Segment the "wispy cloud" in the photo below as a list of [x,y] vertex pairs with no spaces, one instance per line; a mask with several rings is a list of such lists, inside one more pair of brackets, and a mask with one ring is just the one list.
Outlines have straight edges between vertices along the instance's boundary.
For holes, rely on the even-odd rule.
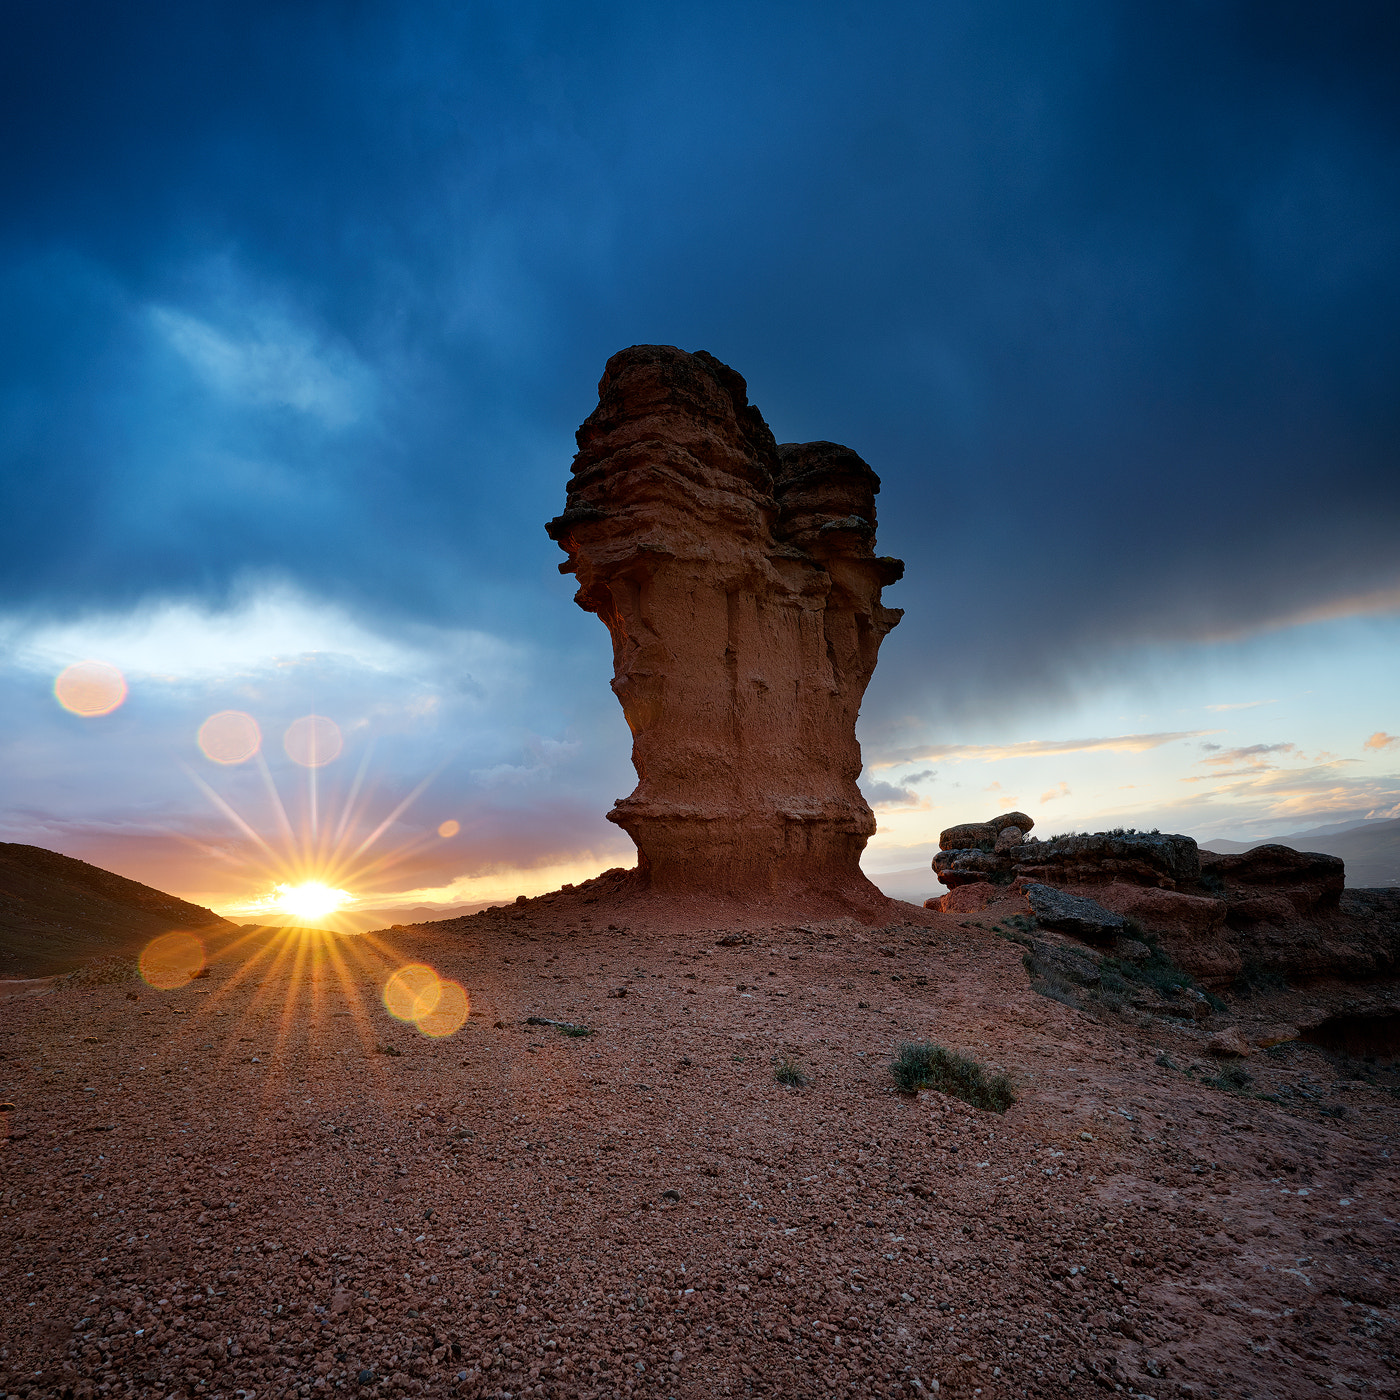
[[1376,731],[1363,743],[1363,750],[1384,751],[1400,745],[1400,736],[1394,736],[1382,731]]
[[1043,804],[1072,795],[1067,782],[1061,781],[1055,788],[1041,794],[1039,803]]
[[1207,705],[1203,707],[1208,711],[1219,712],[1250,709],[1279,703],[1276,699]]
[[861,786],[864,795],[872,807],[917,806],[923,801],[918,794],[905,787],[898,786],[880,781],[866,781]]
[[329,428],[344,428],[360,419],[369,396],[370,376],[349,350],[320,345],[308,331],[283,318],[264,314],[240,332],[222,328],[187,312],[167,306],[153,306],[149,312],[151,322],[174,351],[215,391],[230,399],[255,405],[289,407],[321,420]]
[[1216,730],[1166,732],[1065,740],[1036,740],[1004,745],[979,745],[961,744],[929,746],[884,754],[870,763],[872,769],[890,768],[905,763],[934,760],[991,762],[1012,759],[1099,751],[1144,752],[1167,744],[1220,732]]
[[1199,764],[1224,768],[1242,764],[1252,768],[1272,767],[1276,765],[1267,764],[1266,755],[1284,755],[1299,752],[1297,746],[1290,742],[1271,744],[1257,744],[1220,751],[1209,757],[1198,760]]

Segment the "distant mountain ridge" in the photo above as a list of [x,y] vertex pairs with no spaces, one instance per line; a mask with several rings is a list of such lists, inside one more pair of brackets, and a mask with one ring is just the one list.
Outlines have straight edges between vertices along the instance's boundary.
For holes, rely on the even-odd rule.
[[1203,842],[1201,848],[1222,854],[1242,853],[1262,845],[1281,845],[1302,851],[1313,851],[1339,857],[1346,862],[1346,885],[1353,888],[1400,886],[1400,818],[1341,824],[1337,827],[1319,827],[1303,832],[1245,842],[1225,840]]
[[94,958],[118,955],[134,956],[152,938],[175,929],[198,932],[230,931],[234,926],[210,910],[83,862],[39,847],[0,842],[0,977],[35,977],[70,971]]

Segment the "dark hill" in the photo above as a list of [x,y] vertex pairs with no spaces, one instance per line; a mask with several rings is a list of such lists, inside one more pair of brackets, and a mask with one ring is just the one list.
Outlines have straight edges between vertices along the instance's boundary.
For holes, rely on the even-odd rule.
[[137,954],[149,939],[172,930],[232,931],[233,925],[211,911],[73,858],[30,845],[0,843],[0,977],[35,977],[67,972],[96,957]]

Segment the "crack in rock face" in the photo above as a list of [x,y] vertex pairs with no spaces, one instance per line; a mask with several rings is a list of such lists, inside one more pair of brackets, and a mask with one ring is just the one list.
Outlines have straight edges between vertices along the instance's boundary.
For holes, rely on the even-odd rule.
[[881,605],[881,589],[902,577],[903,563],[874,555],[876,474],[853,450],[833,443],[779,444],[748,397],[745,379],[711,355],[664,346],[634,346],[611,357],[599,385],[599,406],[580,427],[565,511],[545,527],[569,557],[559,568],[577,577],[576,603],[605,622],[613,641],[615,691],[632,732],[638,787],[607,814],[636,841],[639,876],[656,892],[755,896],[818,892],[867,898],[878,895],[857,864],[876,821],[855,782],[863,764],[854,726],[882,641],[903,613]]

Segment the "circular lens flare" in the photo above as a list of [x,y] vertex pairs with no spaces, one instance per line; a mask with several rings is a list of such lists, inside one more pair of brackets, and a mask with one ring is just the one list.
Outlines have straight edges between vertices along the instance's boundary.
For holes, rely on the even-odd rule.
[[457,835],[460,830],[460,823],[454,819],[449,819],[440,824],[436,831],[441,838],[449,839]]
[[98,717],[112,712],[122,704],[128,692],[123,673],[116,667],[100,661],[87,660],[72,665],[63,670],[55,680],[54,693],[57,700],[66,710],[83,717]]
[[327,717],[312,714],[295,720],[288,728],[284,736],[284,748],[290,758],[301,766],[315,768],[330,763],[340,754],[344,742],[339,727]]
[[465,989],[455,981],[441,979],[432,968],[424,964],[410,964],[397,970],[387,981],[383,995],[385,1007],[396,1019],[414,1024],[421,1033],[433,1038],[443,1038],[455,1034],[466,1022],[470,1013],[470,998]]
[[439,997],[432,1011],[416,1018],[416,1025],[420,1032],[433,1038],[443,1038],[455,1034],[467,1021],[470,1010],[470,1002],[466,990],[456,981],[447,981],[442,983]]
[[228,710],[210,716],[201,726],[198,732],[198,746],[210,760],[223,765],[242,764],[257,752],[261,744],[261,731],[253,717],[243,712]]
[[421,964],[411,964],[397,970],[387,981],[383,995],[384,1005],[391,1015],[402,1021],[415,1022],[434,1013],[442,994],[443,984],[431,967]]
[[205,961],[204,947],[200,940],[192,934],[176,931],[159,936],[146,945],[139,958],[139,969],[142,977],[153,989],[170,990],[185,986],[203,969]]
[[275,887],[276,896],[275,903],[280,911],[302,918],[320,918],[337,910],[354,897],[349,892],[332,888],[320,881],[308,881],[295,885],[280,884]]

